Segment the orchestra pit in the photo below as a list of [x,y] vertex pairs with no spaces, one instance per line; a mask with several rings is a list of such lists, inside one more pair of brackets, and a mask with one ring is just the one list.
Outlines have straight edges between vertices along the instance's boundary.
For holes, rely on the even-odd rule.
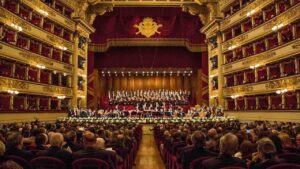
[[0,0],[0,169],[300,169],[300,0]]

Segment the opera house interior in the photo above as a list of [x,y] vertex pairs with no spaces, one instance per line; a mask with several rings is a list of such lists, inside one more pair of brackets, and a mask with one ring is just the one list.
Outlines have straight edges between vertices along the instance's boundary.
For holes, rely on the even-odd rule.
[[0,0],[0,169],[300,169],[300,0]]

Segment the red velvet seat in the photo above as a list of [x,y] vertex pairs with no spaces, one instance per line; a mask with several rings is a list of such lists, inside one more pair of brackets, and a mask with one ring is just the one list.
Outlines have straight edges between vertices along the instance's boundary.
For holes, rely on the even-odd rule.
[[92,169],[109,169],[109,167],[108,163],[102,160],[93,158],[84,158],[76,160],[72,163],[72,165],[73,169],[87,169],[85,168]]
[[300,169],[300,165],[296,164],[294,164],[282,163],[284,164],[280,164],[272,166],[266,169]]
[[204,156],[206,157],[201,157],[196,159],[192,161],[189,167],[189,169],[202,169],[202,162],[207,159],[211,158],[211,156]]
[[232,167],[228,166],[229,167],[224,167],[219,169],[246,169],[242,167],[238,167],[232,166]]
[[300,164],[300,154],[298,153],[286,153],[278,155],[279,158],[283,159],[287,162],[289,163],[293,163]]
[[21,166],[24,168],[22,169],[30,169],[31,168],[29,162],[26,160],[20,157],[11,155],[7,157]]
[[31,164],[32,169],[65,169],[67,168],[65,163],[61,160],[56,158],[50,157],[40,156],[42,157],[39,157],[35,158],[30,161],[30,166]]

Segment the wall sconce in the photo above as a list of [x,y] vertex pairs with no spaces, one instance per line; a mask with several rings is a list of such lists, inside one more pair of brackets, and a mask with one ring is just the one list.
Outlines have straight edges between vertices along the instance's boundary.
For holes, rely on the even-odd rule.
[[253,69],[254,69],[260,66],[260,64],[255,64],[257,65],[251,65],[250,68]]
[[64,51],[68,50],[67,49],[67,47],[63,46],[58,46],[58,48]]
[[19,32],[23,31],[23,28],[22,27],[17,25],[18,24],[11,23],[10,26]]
[[231,45],[233,46],[228,47],[228,50],[232,50],[236,48],[238,46],[234,45]]
[[82,95],[77,97],[84,99],[86,97]]
[[19,91],[13,90],[8,90],[7,92],[13,95],[18,95],[19,93]]
[[284,26],[282,22],[281,24],[276,25],[272,27],[272,30],[275,31],[283,27]]
[[233,95],[229,97],[232,97],[230,98],[234,99],[241,96],[237,95]]
[[37,64],[36,67],[38,67],[39,69],[43,69],[47,68],[43,65]]
[[281,89],[283,90],[278,90],[277,89],[276,94],[283,94],[289,91],[286,89]]
[[257,10],[252,9],[254,10],[252,10],[248,12],[247,12],[246,16],[247,14],[247,17],[249,17],[253,15],[256,11]]
[[65,96],[57,96],[57,98],[61,100],[61,99],[65,99],[67,97]]
[[49,14],[47,11],[40,9],[36,10],[43,15],[47,17]]

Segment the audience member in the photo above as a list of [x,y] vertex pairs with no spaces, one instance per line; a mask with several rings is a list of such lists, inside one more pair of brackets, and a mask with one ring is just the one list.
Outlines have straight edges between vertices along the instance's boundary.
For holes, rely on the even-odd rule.
[[33,157],[33,156],[30,152],[23,150],[23,137],[20,133],[16,132],[12,132],[14,133],[9,133],[8,137],[7,138],[7,148],[6,155],[9,156],[11,155],[20,157],[28,161],[30,161]]
[[23,169],[22,167],[15,162],[11,160],[10,160],[6,157],[4,156],[6,148],[3,142],[1,140],[0,143],[0,168],[3,169]]

